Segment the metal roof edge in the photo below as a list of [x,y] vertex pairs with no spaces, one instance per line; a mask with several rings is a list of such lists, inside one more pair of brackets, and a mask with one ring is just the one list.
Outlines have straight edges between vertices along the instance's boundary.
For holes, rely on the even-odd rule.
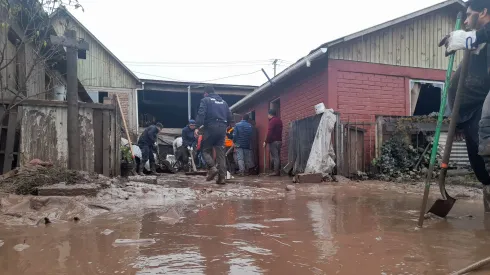
[[146,83],[157,84],[175,85],[182,86],[198,86],[211,85],[215,87],[229,88],[244,89],[255,89],[259,86],[247,85],[228,84],[208,83],[195,82],[177,81],[160,80],[154,79],[141,79],[139,80]]
[[230,108],[232,112],[241,107],[250,101],[257,96],[265,91],[272,86],[271,82],[274,84],[278,83],[282,81],[292,74],[300,70],[304,66],[310,67],[311,62],[327,54],[327,48],[321,48],[311,53],[290,66],[271,79],[272,80],[266,82],[232,106]]
[[448,0],[428,7],[411,13],[388,21],[374,26],[354,33],[325,43],[320,46],[313,51],[317,50],[318,48],[329,47],[345,42],[349,41],[362,36],[367,35],[372,33],[392,26],[415,18],[454,4],[459,4],[463,7],[466,7],[465,2],[458,0]]

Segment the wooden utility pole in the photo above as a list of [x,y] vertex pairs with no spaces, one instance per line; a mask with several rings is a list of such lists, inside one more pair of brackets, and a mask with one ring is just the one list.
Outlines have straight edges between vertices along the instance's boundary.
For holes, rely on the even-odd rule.
[[275,59],[272,64],[273,64],[274,72],[274,76],[276,76],[276,70],[278,59]]
[[67,30],[64,37],[55,36],[51,36],[51,40],[52,44],[66,47],[67,73],[67,130],[68,152],[68,169],[79,170],[81,169],[80,160],[80,138],[78,118],[79,107],[78,104],[78,84],[77,69],[78,51],[85,51],[89,48],[88,43],[82,40],[78,41],[76,37],[76,32],[73,30]]

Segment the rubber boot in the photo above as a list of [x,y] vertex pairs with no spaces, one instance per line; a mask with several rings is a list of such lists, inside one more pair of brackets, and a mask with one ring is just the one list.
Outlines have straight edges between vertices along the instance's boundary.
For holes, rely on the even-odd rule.
[[206,181],[211,181],[215,178],[218,173],[218,169],[214,166],[215,167],[211,167],[208,171],[207,178],[206,176]]
[[141,161],[138,165],[137,163],[136,170],[137,174],[140,176],[144,176],[144,175],[143,171],[144,167],[141,163]]
[[220,176],[219,175],[216,181],[216,184],[221,185],[225,185],[226,183],[226,182],[225,178],[224,178]]
[[154,163],[150,163],[150,175],[158,175],[158,173],[156,171],[156,164]]
[[483,188],[483,200],[485,213],[490,213],[490,185],[484,185]]
[[277,172],[274,172],[268,175],[271,177],[279,177],[280,175],[280,171],[275,171]]

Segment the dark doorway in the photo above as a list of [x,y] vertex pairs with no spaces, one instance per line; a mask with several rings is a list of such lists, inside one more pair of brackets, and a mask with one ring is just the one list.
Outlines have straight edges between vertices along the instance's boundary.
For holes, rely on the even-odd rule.
[[[177,92],[165,92],[147,91],[143,90],[138,92],[138,106],[140,122],[139,123],[140,127],[146,127],[156,122],[161,122],[165,128],[184,128],[188,123],[188,98],[187,93]],[[203,98],[203,95],[199,93],[195,93],[191,95],[191,115],[193,120],[196,117],[201,99]],[[221,95],[230,107],[245,96],[229,95]]]

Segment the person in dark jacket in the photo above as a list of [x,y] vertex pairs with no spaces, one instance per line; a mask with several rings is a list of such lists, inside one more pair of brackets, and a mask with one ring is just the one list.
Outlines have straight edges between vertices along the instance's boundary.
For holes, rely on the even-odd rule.
[[[467,18],[464,23],[468,27],[470,20],[477,20],[476,27],[474,30],[460,30],[452,32],[440,42],[446,46],[446,53],[451,54],[458,50],[463,50],[467,48],[475,50],[471,54],[468,71],[468,75],[466,78],[463,93],[460,98],[461,102],[458,121],[458,128],[462,130],[464,134],[471,166],[477,178],[483,185],[484,200],[485,212],[490,212],[490,93],[489,95],[490,83],[488,57],[490,54],[490,49],[485,43],[490,43],[490,0],[471,0],[466,3],[467,7]],[[461,67],[457,69],[451,80],[448,93],[448,108],[453,106],[458,85]]]
[[249,118],[248,114],[243,116],[241,121],[235,125],[235,128],[233,134],[233,141],[236,148],[236,158],[238,163],[239,171],[239,175],[243,176],[248,173],[248,169],[252,168],[251,165],[251,149],[252,125],[248,122]]
[[195,135],[196,124],[194,120],[189,120],[189,122],[187,126],[182,129],[182,144],[183,145],[178,148],[178,153],[176,156],[177,160],[182,164],[182,167],[185,167],[189,162],[190,152],[187,147],[193,147],[195,151],[195,148],[197,144],[197,139]]
[[159,132],[163,129],[163,125],[161,123],[157,123],[154,125],[152,125],[146,128],[138,140],[138,145],[142,152],[142,159],[138,165],[137,170],[140,175],[143,175],[143,168],[147,161],[150,160],[150,168],[152,174],[156,174],[156,167],[154,155],[157,139]]
[[188,124],[182,131],[182,136],[183,142],[182,146],[186,148],[189,147],[196,147],[197,141],[197,139],[195,135],[196,124],[195,120],[190,119]]
[[283,125],[281,119],[277,117],[277,113],[275,109],[271,109],[268,116],[269,120],[268,130],[266,139],[263,145],[265,148],[268,144],[271,160],[272,160],[274,172],[269,175],[271,176],[280,176],[280,152],[282,144],[282,133]]
[[[207,180],[211,181],[218,175],[216,183],[221,184],[225,184],[226,176],[226,163],[225,158],[224,143],[227,127],[233,120],[231,112],[227,103],[217,94],[212,86],[206,86],[204,89],[204,98],[201,100],[196,119],[197,126],[199,129],[196,129],[195,133],[197,137],[201,126],[203,129],[203,137],[202,146],[203,154],[208,170]],[[216,164],[213,158],[213,148],[216,154]]]

